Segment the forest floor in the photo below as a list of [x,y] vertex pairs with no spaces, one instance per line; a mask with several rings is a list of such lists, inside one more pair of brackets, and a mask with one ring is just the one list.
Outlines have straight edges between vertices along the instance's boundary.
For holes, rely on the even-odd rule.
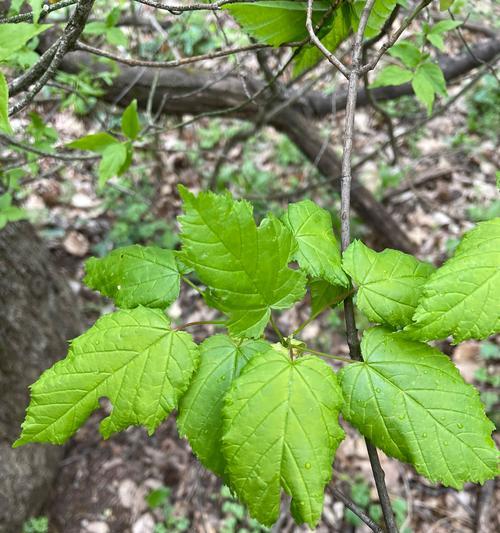
[[[70,442],[44,512],[50,517],[50,533],[127,533],[267,531],[248,519],[244,508],[236,502],[215,477],[200,466],[185,440],[179,439],[173,416],[150,438],[143,429],[134,427],[103,442],[98,433],[98,424],[109,406],[105,404]],[[143,159],[145,171],[125,180],[113,180],[105,192],[96,190],[91,166],[66,170],[64,179],[50,167],[44,168],[45,175],[31,182],[25,205],[83,303],[89,324],[113,306],[83,285],[83,261],[92,254],[101,254],[112,247],[137,241],[176,245],[174,221],[181,203],[174,186],[179,182],[196,189],[204,187],[225,138],[226,122],[236,129],[236,122],[207,121],[163,136],[154,160]],[[484,108],[471,116],[480,86],[472,94],[458,102],[402,144],[397,165],[387,163],[391,151],[385,150],[361,168],[358,176],[377,195],[415,243],[420,258],[440,264],[451,254],[458,238],[478,220],[499,215],[500,205],[495,177],[500,161],[495,138],[471,129],[471,120],[484,121]],[[489,483],[482,488],[468,484],[461,493],[426,481],[410,467],[382,456],[386,480],[403,532],[474,532],[478,514],[494,533],[500,531],[500,519],[495,509],[500,501],[500,487]],[[248,143],[230,150],[222,184],[240,194],[268,195],[276,182],[282,192],[313,183],[317,175],[287,140],[267,128]],[[347,436],[336,455],[332,484],[326,491],[324,514],[316,532],[366,532],[331,494],[332,485],[342,489],[375,517],[379,511],[370,467],[363,441],[351,428],[346,428]],[[465,379],[481,388],[491,413],[498,412],[498,389],[494,388],[500,362],[498,339],[487,343],[467,342],[458,347],[440,345],[459,367]],[[317,348],[347,354],[342,332],[342,311],[334,310],[303,331],[305,339],[313,339]],[[358,113],[355,155],[358,159],[387,138],[382,124],[367,111]],[[179,301],[169,311],[169,316],[178,323],[213,318],[193,290],[185,288]],[[87,124],[63,113],[54,117],[54,127],[72,139],[86,132]],[[279,326],[286,331],[296,327],[306,316],[308,309],[304,303],[279,317]],[[337,198],[328,190],[312,187],[309,196],[334,212]],[[296,532],[307,530],[293,525],[290,516],[284,513],[275,531]],[[355,234],[376,247],[378,239],[357,221],[354,228]],[[325,136],[339,140],[341,115],[334,125],[324,123]],[[402,99],[395,107],[414,106],[410,99]],[[200,328],[195,333],[199,340],[212,330]],[[368,323],[360,316],[361,327]],[[451,95],[461,87],[450,88]]]

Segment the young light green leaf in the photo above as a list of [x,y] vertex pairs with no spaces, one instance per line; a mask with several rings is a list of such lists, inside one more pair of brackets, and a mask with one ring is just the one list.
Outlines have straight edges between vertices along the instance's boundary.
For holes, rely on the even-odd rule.
[[431,480],[460,490],[465,482],[482,482],[495,476],[498,472],[498,454],[491,436],[494,426],[485,415],[477,390],[463,380],[456,368],[447,356],[425,344],[405,339],[404,335],[379,327],[366,331],[362,341],[363,362],[354,363],[342,369],[339,376],[345,399],[342,411],[345,418],[388,455],[413,465],[418,472]]
[[414,75],[412,71],[405,68],[400,67],[396,65],[390,65],[385,67],[380,71],[370,86],[374,88],[378,87],[395,85],[395,86],[403,84],[408,82],[412,79]]
[[[308,34],[305,26],[307,3],[302,1],[280,0],[269,1],[261,0],[253,2],[245,3],[245,2],[226,5],[222,9],[227,9],[247,33],[259,41],[276,46],[289,42],[295,42],[304,39]],[[313,11],[313,22],[317,23],[329,8],[328,2],[320,0],[314,2]]]
[[283,215],[282,220],[292,233],[298,245],[292,256],[298,262],[300,267],[308,273],[311,277],[324,279],[332,284],[339,284],[348,287],[349,281],[342,269],[339,246],[333,232],[330,213],[309,200],[305,200],[298,203],[289,204],[287,212]]
[[12,129],[9,121],[8,108],[8,102],[9,94],[8,85],[6,80],[2,72],[0,72],[0,131],[3,131],[7,133],[12,133]]
[[457,28],[464,22],[456,20],[448,19],[440,21],[432,26],[429,31],[429,34],[442,34]]
[[200,366],[191,383],[188,390],[181,400],[177,420],[177,424],[180,436],[187,437],[194,452],[204,466],[220,476],[224,476],[224,460],[221,449],[222,431],[222,410],[224,397],[233,382],[240,374],[242,368],[257,354],[269,350],[270,346],[267,342],[260,340],[250,340],[234,339],[224,335],[216,335],[205,340],[200,346]]
[[121,28],[117,27],[106,28],[105,35],[107,40],[111,45],[127,47],[128,43],[128,39],[124,32],[123,32]]
[[122,168],[126,163],[128,155],[127,146],[122,143],[117,143],[111,144],[102,152],[102,158],[99,165],[98,171],[99,185],[102,186],[110,179],[115,176],[119,175]]
[[31,39],[51,27],[51,24],[39,25],[22,22],[20,23],[12,23],[0,24],[0,61],[6,60],[8,58],[15,52],[20,49]]
[[436,93],[444,96],[447,94],[446,87],[446,81],[440,67],[436,64],[429,62],[425,62],[418,66],[412,81],[412,86],[416,96],[426,107],[428,114],[431,114]]
[[123,134],[127,137],[132,140],[136,139],[141,129],[138,112],[137,111],[137,101],[135,98],[127,107],[124,111],[122,117],[121,122],[121,126]]
[[[378,35],[385,23],[389,18],[399,0],[375,0],[375,2],[369,16],[367,26],[365,32],[365,37],[369,38]],[[361,14],[366,4],[366,0],[356,0],[354,3],[355,20],[353,29],[356,31],[358,27]]]
[[312,315],[316,316],[324,310],[330,307],[336,306],[344,300],[350,292],[349,289],[338,285],[333,285],[323,280],[315,280],[310,283],[311,307]]
[[422,293],[423,286],[434,270],[434,266],[419,261],[412,256],[396,250],[388,249],[378,253],[370,249],[360,241],[356,239],[343,254],[343,268],[352,278],[358,287],[356,299],[356,304],[372,322],[385,323],[397,328],[402,327],[410,323]]
[[102,154],[108,147],[115,144],[119,144],[119,140],[109,134],[105,132],[94,134],[90,134],[67,144],[68,147],[73,149],[86,150]]
[[321,517],[324,487],[331,480],[332,464],[335,452],[344,434],[337,420],[342,398],[335,374],[327,364],[318,358],[309,356],[291,360],[286,350],[280,346],[257,355],[247,364],[227,394],[223,410],[224,424],[223,449],[230,486],[248,507],[252,517],[269,527],[279,518],[281,486],[292,497],[291,511],[297,523],[307,523],[313,528]]
[[443,339],[451,335],[456,343],[469,339],[482,339],[500,331],[500,217],[478,224],[474,229],[465,234],[453,257],[434,273],[423,287],[423,294],[413,317],[414,324],[409,325],[406,330],[414,338],[421,340]]
[[29,3],[33,13],[33,23],[37,23],[39,19],[44,1],[45,0],[29,0]]
[[101,21],[95,21],[87,23],[83,31],[84,34],[93,35],[105,35],[108,28],[108,27],[105,22]]
[[390,48],[388,52],[392,57],[399,58],[403,62],[405,66],[411,69],[416,67],[422,58],[422,53],[419,48],[409,41],[401,41]]
[[114,7],[114,8],[110,10],[109,14],[107,15],[105,23],[108,28],[112,28],[112,27],[116,26],[119,21],[121,15],[121,11],[119,7]]
[[452,5],[454,1],[455,0],[440,0],[440,10],[443,11],[444,11],[450,8]]
[[103,397],[109,398],[113,405],[112,413],[101,422],[100,431],[105,438],[132,425],[145,425],[150,435],[177,405],[180,398],[187,388],[198,363],[198,349],[188,333],[173,331],[166,316],[158,310],[140,307],[130,310],[123,310],[101,317],[90,330],[72,341],[68,356],[43,373],[39,379],[31,388],[31,398],[21,436],[15,443],[15,447],[31,442],[46,442],[61,444],[71,437],[99,405],[98,400]]
[[443,20],[432,26],[426,36],[427,40],[433,44],[437,48],[444,52],[445,46],[443,38],[443,34],[446,32],[456,28],[462,24],[462,21],[448,20]]
[[133,308],[140,305],[148,307],[165,309],[169,305],[178,297],[180,286],[180,276],[173,250],[167,250],[152,246],[132,245],[114,250],[102,259],[92,258],[88,259],[85,264],[86,275],[84,281],[90,288],[96,290],[113,299],[118,307],[125,308]]
[[25,210],[18,207],[12,205],[12,196],[10,193],[6,193],[0,196],[0,230],[4,228],[8,223],[20,220],[27,218],[27,214]]
[[258,228],[254,221],[252,205],[245,201],[235,201],[229,194],[217,195],[210,192],[202,192],[197,197],[181,186],[179,190],[184,202],[184,214],[180,217],[182,249],[182,261],[193,268],[202,282],[211,289],[213,299],[217,300],[219,307],[230,316],[228,326],[231,333],[238,336],[260,337],[269,319],[271,309],[286,309],[304,296],[306,278],[302,272],[288,268],[289,259],[296,245],[290,231],[274,217],[265,218]]

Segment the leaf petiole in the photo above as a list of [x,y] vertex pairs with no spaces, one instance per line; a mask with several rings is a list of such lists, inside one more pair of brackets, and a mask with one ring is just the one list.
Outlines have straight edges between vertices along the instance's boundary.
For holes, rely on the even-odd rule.
[[309,353],[323,357],[329,358],[330,359],[337,360],[342,362],[351,364],[356,362],[356,361],[346,357],[341,356],[337,356],[323,352],[319,351],[306,347],[294,347],[294,349],[303,353]]
[[182,330],[188,327],[204,325],[225,325],[227,321],[221,320],[209,320],[205,321],[195,321],[186,323],[174,328],[174,331],[177,331]]
[[182,276],[181,279],[188,285],[196,291],[201,295],[203,296],[204,295],[204,291],[203,291],[195,284],[185,276]]

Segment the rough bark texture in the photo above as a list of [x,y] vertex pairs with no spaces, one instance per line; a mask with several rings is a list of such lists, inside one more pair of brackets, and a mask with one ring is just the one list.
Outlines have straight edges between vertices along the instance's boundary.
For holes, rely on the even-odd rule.
[[38,378],[39,374],[56,360],[64,356],[67,350],[67,339],[73,338],[81,332],[83,321],[78,305],[68,285],[57,271],[50,253],[35,233],[31,225],[23,222],[7,225],[0,233],[0,474],[0,533],[18,533],[26,517],[36,514],[47,495],[62,452],[62,448],[40,445],[30,445],[14,450],[10,446],[17,437],[29,398],[28,386]]

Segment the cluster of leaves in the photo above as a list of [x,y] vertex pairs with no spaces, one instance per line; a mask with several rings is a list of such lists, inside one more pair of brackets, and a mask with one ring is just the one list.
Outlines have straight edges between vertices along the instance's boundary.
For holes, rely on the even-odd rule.
[[104,21],[96,21],[87,23],[84,29],[84,34],[103,36],[109,44],[113,45],[126,47],[128,44],[128,40],[126,36],[123,32],[117,25],[120,19],[121,11],[119,7],[114,7],[107,15]]
[[123,112],[121,120],[121,131],[126,140],[122,141],[113,135],[105,132],[87,135],[68,144],[70,148],[95,152],[101,156],[98,172],[99,185],[102,187],[111,177],[122,175],[130,166],[132,162],[133,152],[133,142],[139,135],[141,128],[139,116],[137,110],[137,101],[133,100]]
[[[374,87],[396,85],[411,82],[416,96],[431,113],[436,94],[446,96],[446,84],[441,68],[423,49],[425,43],[429,42],[442,52],[444,48],[443,35],[462,23],[454,20],[443,20],[432,26],[424,24],[422,31],[415,36],[416,44],[406,39],[390,49],[389,53],[394,57],[400,59],[404,66],[389,65],[381,71],[372,85]],[[258,40],[276,46],[286,43],[302,41],[308,37],[306,27],[306,2],[281,0],[268,2],[264,0],[248,3],[229,4],[224,6],[241,25],[245,31]],[[357,29],[361,12],[366,2],[344,0],[336,3],[333,10],[329,2],[314,2],[313,11],[313,23],[319,25],[318,36],[325,47],[332,52]],[[376,0],[370,15],[365,33],[366,38],[373,37],[378,34],[398,3],[397,0]],[[295,62],[295,73],[298,74],[317,64],[324,57],[314,44],[303,44],[297,51]],[[445,9],[449,2],[441,2],[440,9]]]
[[49,533],[49,527],[48,518],[44,516],[32,518],[26,521],[23,525],[22,533]]
[[[269,1],[259,0],[255,2],[230,4],[224,6],[238,22],[246,32],[259,41],[276,46],[288,43],[300,42],[308,38],[306,27],[306,14],[307,2],[290,0]],[[319,26],[318,36],[327,49],[333,52],[351,33],[357,29],[361,12],[365,2],[361,1],[342,0],[336,3],[332,10],[331,2],[324,1],[315,1],[313,7],[312,20],[314,24]],[[377,34],[396,6],[398,0],[376,0],[369,19],[365,35],[371,37]],[[317,64],[322,57],[321,52],[312,44],[304,44],[297,51],[297,55],[295,59],[295,70],[297,74]]]
[[[202,464],[223,478],[257,521],[270,526],[279,517],[281,489],[292,497],[291,511],[296,521],[314,526],[321,517],[324,487],[331,479],[333,457],[344,435],[338,419],[339,413],[387,454],[408,463],[431,480],[460,489],[466,481],[481,482],[497,474],[497,452],[491,436],[493,425],[486,417],[477,391],[465,382],[449,358],[424,342],[453,336],[456,342],[471,338],[483,338],[500,330],[500,218],[481,223],[464,236],[453,257],[438,269],[393,249],[378,253],[356,240],[341,257],[328,212],[308,200],[290,205],[280,218],[270,214],[256,226],[251,203],[235,200],[228,194],[201,193],[197,196],[180,187],[185,209],[180,218],[182,248],[179,252],[137,245],[115,250],[103,259],[90,259],[86,265],[86,284],[113,299],[120,310],[99,319],[87,332],[72,341],[67,357],[45,372],[31,388],[32,398],[17,446],[32,442],[64,443],[99,405],[99,398],[108,397],[114,407],[99,428],[105,438],[132,425],[144,425],[150,433],[176,408],[179,433],[187,438]],[[338,373],[296,337],[298,330],[274,345],[263,338],[273,310],[289,309],[310,290],[313,317],[351,294],[350,277],[357,284],[356,306],[377,326],[365,330],[362,341],[363,361],[350,362]],[[227,315],[228,334],[209,337],[198,346],[183,327],[173,327],[163,311],[178,297],[181,282],[192,270],[205,289],[201,291],[207,304]]]
[[447,94],[445,78],[439,64],[432,59],[429,53],[422,51],[427,40],[440,51],[444,50],[443,34],[460,26],[461,22],[453,20],[443,20],[432,26],[425,24],[421,33],[415,35],[415,43],[409,40],[402,40],[391,48],[388,53],[394,58],[400,60],[403,66],[394,64],[386,66],[380,71],[372,84],[373,88],[382,86],[399,85],[410,82],[416,96],[425,106],[429,114],[431,114],[436,94],[446,96]]

